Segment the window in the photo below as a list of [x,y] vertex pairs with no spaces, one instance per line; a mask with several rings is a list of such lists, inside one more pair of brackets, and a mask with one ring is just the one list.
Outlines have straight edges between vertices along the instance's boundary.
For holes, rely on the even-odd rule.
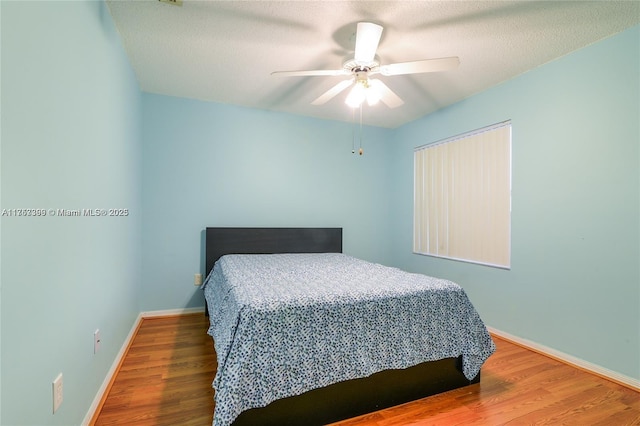
[[507,121],[434,143],[416,148],[414,152],[414,236],[413,249],[414,253],[447,258],[505,268],[510,268],[511,194],[511,122]]

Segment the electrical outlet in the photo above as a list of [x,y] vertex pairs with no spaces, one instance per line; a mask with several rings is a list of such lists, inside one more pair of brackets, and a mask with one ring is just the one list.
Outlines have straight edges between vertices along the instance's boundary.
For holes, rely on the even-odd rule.
[[194,284],[195,286],[199,286],[203,284],[202,283],[203,278],[202,274],[198,273],[194,275]]
[[63,376],[61,372],[54,380],[52,383],[53,399],[53,413],[55,413],[63,402]]
[[101,339],[100,336],[100,331],[98,328],[94,333],[94,354],[97,354],[100,348]]

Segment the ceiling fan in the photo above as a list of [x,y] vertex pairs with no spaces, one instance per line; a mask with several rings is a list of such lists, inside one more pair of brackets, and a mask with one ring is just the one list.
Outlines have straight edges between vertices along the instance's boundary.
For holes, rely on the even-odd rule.
[[349,87],[353,86],[345,102],[352,107],[359,107],[366,100],[369,105],[375,105],[379,100],[391,108],[398,107],[405,102],[380,80],[369,77],[378,74],[385,76],[391,76],[443,71],[454,69],[459,65],[459,57],[452,57],[405,62],[383,65],[375,54],[383,31],[383,27],[374,23],[360,22],[357,26],[354,57],[346,60],[343,64],[342,69],[328,70],[275,71],[271,75],[289,77],[294,76],[351,76],[351,78],[341,81],[312,102],[313,105],[321,105],[327,102]]

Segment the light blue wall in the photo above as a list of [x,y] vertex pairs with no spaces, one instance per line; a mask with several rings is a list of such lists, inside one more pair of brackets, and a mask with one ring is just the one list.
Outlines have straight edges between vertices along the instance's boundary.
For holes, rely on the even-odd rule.
[[[1,343],[2,341],[1,337],[2,321],[2,301],[1,297],[2,291],[2,272],[1,274],[2,266],[2,244],[0,243],[0,423],[1,425],[2,413],[1,409],[2,405],[2,367],[1,369],[2,361],[2,347]],[[2,142],[1,129],[2,125],[0,119],[0,208],[2,207],[1,178],[1,168],[2,158],[1,154],[2,150]],[[0,241],[1,243],[2,237],[2,221],[0,218]],[[0,4],[0,25],[2,21],[2,8]],[[2,32],[0,29],[0,46],[2,46]],[[2,117],[2,104],[0,101],[0,117]],[[2,79],[2,68],[0,65],[0,82]],[[1,85],[0,83],[0,100],[1,98]],[[0,52],[1,55],[1,49]]]
[[202,294],[193,284],[194,273],[204,272],[202,232],[206,226],[317,226],[344,227],[344,252],[382,263],[388,258],[388,198],[391,191],[388,164],[390,130],[365,126],[363,138],[364,156],[352,155],[352,125],[277,113],[149,94],[143,94],[143,276],[142,310],[203,306]]
[[[640,27],[636,27],[529,72],[499,86],[402,127],[396,131],[391,167],[393,179],[392,213],[392,263],[406,269],[451,279],[463,285],[486,323],[498,329],[555,349],[636,379],[640,379],[640,68]],[[413,147],[508,119],[512,119],[513,147],[512,238],[512,269],[508,271],[412,254]]]
[[[2,308],[1,312],[2,360],[2,416],[0,423],[4,425],[79,425],[83,419],[139,312],[138,299],[141,260],[140,91],[104,2],[2,2],[2,110],[1,205],[7,209],[30,208],[58,209],[97,208],[128,208],[131,214],[127,218],[104,217],[2,217],[1,252]],[[61,371],[64,376],[64,401],[56,415],[52,414],[52,381]],[[102,352],[93,355],[93,331],[99,327],[102,332]]]

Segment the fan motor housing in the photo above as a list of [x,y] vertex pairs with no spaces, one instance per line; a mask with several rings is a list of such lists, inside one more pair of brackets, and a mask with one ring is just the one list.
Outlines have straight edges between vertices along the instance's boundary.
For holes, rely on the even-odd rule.
[[361,72],[368,72],[372,69],[380,66],[379,58],[376,56],[373,61],[365,64],[357,61],[352,58],[346,60],[343,64],[343,68],[354,73]]

